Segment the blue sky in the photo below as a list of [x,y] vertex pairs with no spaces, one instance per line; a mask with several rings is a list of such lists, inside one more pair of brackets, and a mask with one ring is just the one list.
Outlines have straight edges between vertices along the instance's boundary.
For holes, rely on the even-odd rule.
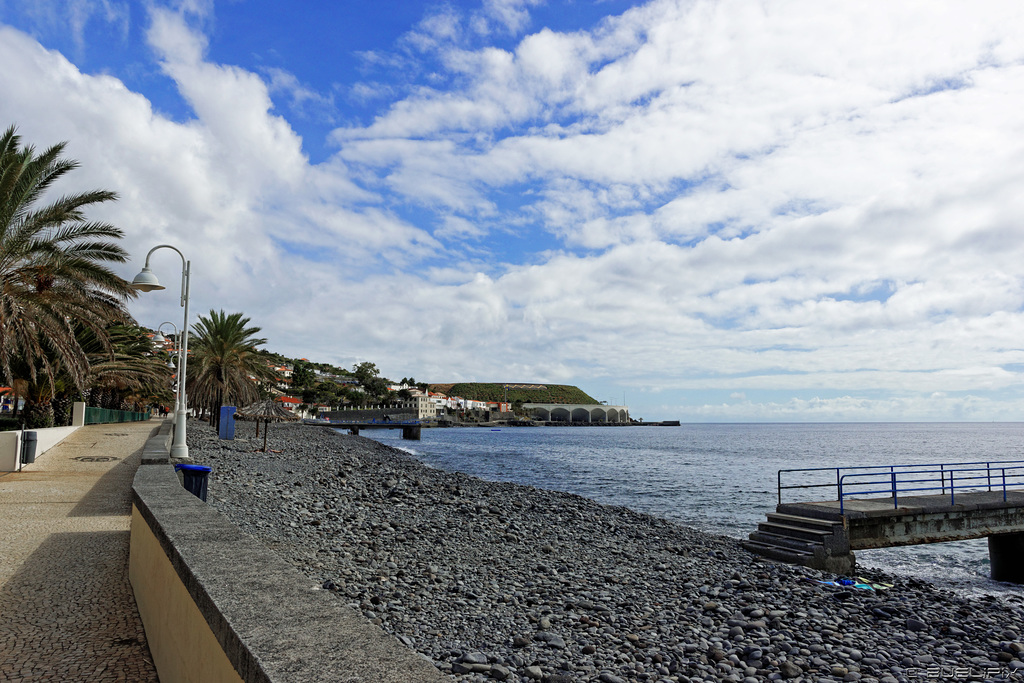
[[[116,190],[122,199],[96,213],[126,230],[125,245],[136,259],[121,270],[130,279],[153,244],[174,243],[193,263],[192,311],[244,311],[276,351],[345,365],[370,359],[389,376],[442,382],[463,380],[574,383],[603,401],[628,403],[635,417],[697,421],[1019,420],[1024,412],[1024,250],[1021,225],[1024,172],[1024,15],[1015,2],[844,3],[677,0],[581,2],[565,0],[493,0],[439,3],[392,3],[228,1],[0,0],[0,118],[40,148],[64,139],[82,166],[63,190],[100,187]],[[181,316],[173,293],[140,297],[131,307],[139,322],[152,325]],[[169,282],[178,277],[178,257],[162,249],[151,264]]]

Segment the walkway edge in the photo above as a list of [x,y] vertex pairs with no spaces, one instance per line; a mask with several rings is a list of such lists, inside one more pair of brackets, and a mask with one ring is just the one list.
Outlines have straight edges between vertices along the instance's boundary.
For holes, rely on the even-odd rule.
[[[227,518],[182,488],[164,453],[162,461],[155,449],[167,440],[159,434],[147,445],[144,456],[160,462],[139,467],[134,481],[130,577],[158,673],[164,683],[180,680],[241,680],[247,683],[322,682],[337,681],[389,683],[444,680],[432,663],[364,619],[334,595],[310,584],[309,579],[233,525]],[[199,615],[235,674],[214,661],[218,654],[202,643],[203,625],[188,622]],[[168,586],[167,575],[181,582],[180,592]],[[199,658],[195,647],[208,654]]]

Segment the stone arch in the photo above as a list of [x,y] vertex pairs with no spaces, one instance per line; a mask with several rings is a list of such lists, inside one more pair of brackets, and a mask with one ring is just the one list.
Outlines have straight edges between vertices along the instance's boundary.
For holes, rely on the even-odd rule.
[[594,408],[590,414],[590,421],[600,423],[608,422],[608,414],[605,409],[601,408]]
[[550,411],[550,421],[569,422],[571,418],[569,410],[562,408],[555,408]]
[[572,422],[590,422],[590,412],[585,408],[577,407],[572,410],[571,416]]

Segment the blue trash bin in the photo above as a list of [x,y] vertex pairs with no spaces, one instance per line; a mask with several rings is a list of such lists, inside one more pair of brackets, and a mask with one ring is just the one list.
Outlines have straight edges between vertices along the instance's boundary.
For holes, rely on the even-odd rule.
[[175,471],[181,471],[183,476],[183,487],[191,493],[204,501],[207,501],[208,475],[213,469],[207,466],[184,464],[175,464]]

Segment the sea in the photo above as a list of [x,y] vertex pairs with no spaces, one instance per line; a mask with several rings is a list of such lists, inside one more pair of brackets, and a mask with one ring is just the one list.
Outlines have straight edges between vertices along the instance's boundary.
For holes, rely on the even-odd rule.
[[[709,532],[745,539],[778,503],[778,471],[802,468],[1024,460],[1024,423],[802,423],[798,424],[684,424],[680,426],[447,428],[423,429],[421,441],[401,440],[401,430],[363,430],[363,435],[408,452],[427,465],[483,478],[575,493],[605,504],[621,505]],[[877,568],[887,573],[919,578],[966,596],[1022,594],[1024,587],[990,580],[987,540],[981,539],[856,552],[858,566]],[[829,489],[784,491],[783,502],[827,499]],[[794,475],[783,474],[785,484]]]

